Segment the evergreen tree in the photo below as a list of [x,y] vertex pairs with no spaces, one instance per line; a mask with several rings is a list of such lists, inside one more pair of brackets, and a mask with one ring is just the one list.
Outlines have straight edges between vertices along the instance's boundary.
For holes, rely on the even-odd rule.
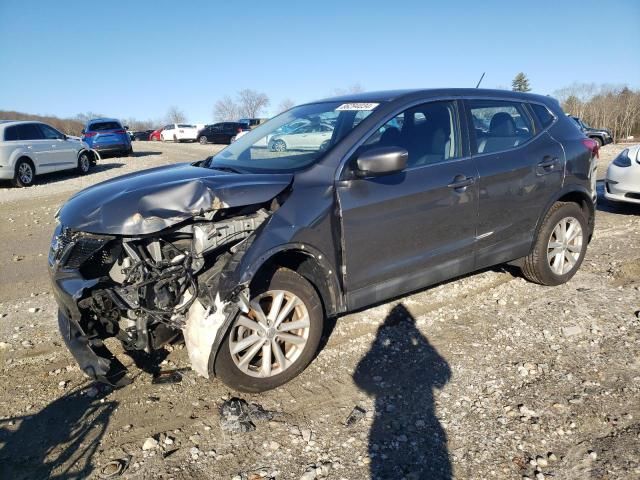
[[531,87],[530,87],[528,78],[523,72],[519,72],[515,77],[512,82],[512,90],[519,92],[527,92],[531,91]]

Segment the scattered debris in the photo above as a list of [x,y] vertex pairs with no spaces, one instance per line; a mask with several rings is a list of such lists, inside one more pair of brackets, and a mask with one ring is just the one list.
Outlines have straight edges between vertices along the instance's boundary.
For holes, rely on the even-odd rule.
[[345,422],[345,426],[349,427],[353,425],[365,417],[366,413],[366,410],[358,406],[355,406],[347,418]]
[[190,369],[186,368],[178,369],[163,371],[158,373],[153,377],[152,384],[170,384],[181,383],[184,372]]
[[220,409],[220,424],[222,429],[231,432],[245,432],[254,431],[256,428],[254,421],[270,420],[274,417],[272,413],[264,410],[263,407],[255,403],[249,404],[243,399],[233,397],[223,403]]
[[116,477],[121,475],[125,472],[129,465],[132,457],[131,455],[124,458],[110,461],[103,467],[101,469],[99,473],[99,477],[104,479],[108,479]]

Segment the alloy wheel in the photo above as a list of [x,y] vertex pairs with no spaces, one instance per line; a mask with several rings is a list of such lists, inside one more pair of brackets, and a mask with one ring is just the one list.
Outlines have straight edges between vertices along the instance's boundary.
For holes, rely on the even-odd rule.
[[80,156],[79,161],[80,170],[84,173],[86,173],[89,171],[90,167],[90,161],[86,153],[84,153]]
[[310,327],[309,313],[304,303],[294,294],[285,290],[270,290],[255,298],[250,304],[250,310],[246,315],[241,313],[234,322],[229,337],[229,347],[233,361],[238,369],[244,373],[253,377],[266,378],[280,374],[296,362],[305,348],[309,337]]
[[554,228],[550,237],[547,248],[547,261],[552,271],[557,275],[564,275],[571,271],[579,260],[583,247],[583,233],[581,224],[575,217],[565,217],[558,222]]
[[29,163],[24,162],[19,166],[18,173],[21,182],[25,185],[27,185],[31,183],[33,179],[33,169]]

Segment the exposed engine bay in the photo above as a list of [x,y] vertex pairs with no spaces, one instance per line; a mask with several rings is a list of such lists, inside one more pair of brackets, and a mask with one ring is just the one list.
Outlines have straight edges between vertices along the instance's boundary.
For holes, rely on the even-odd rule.
[[233,256],[278,206],[277,199],[268,204],[208,212],[194,217],[192,223],[167,229],[155,234],[136,237],[124,237],[73,232],[63,227],[55,239],[54,260],[65,267],[78,269],[84,279],[93,279],[94,285],[86,296],[77,303],[81,316],[81,328],[87,337],[99,339],[114,337],[121,341],[126,351],[136,350],[150,353],[183,333],[192,365],[197,372],[207,377],[209,356],[217,331],[233,310],[248,309],[248,292],[240,288],[227,298],[221,299],[217,285],[225,267]]

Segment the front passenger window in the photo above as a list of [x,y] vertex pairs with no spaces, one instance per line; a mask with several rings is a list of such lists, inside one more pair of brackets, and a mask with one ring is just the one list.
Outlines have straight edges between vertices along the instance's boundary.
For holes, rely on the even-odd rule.
[[486,100],[469,100],[469,104],[475,135],[474,153],[489,153],[512,149],[524,143],[534,135],[531,121],[522,104],[517,102]]
[[454,103],[449,101],[429,102],[406,110],[389,121],[375,132],[363,145],[360,152],[379,147],[396,146],[406,149],[409,154],[407,164],[408,168],[417,167],[436,163],[455,158],[460,157],[459,138]]

